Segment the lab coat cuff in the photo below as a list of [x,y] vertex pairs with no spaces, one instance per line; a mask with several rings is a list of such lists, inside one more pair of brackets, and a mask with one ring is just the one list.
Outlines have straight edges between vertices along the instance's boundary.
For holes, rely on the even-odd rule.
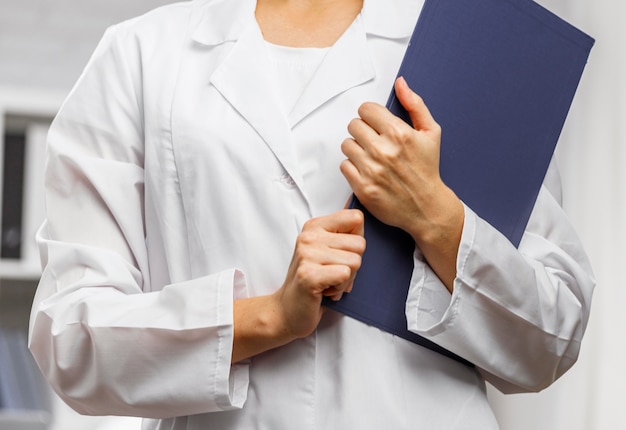
[[219,328],[218,358],[216,362],[214,382],[215,381],[214,391],[216,404],[222,410],[230,410],[242,408],[246,400],[249,382],[249,362],[245,361],[231,365],[234,333],[234,323],[233,306],[234,300],[248,297],[248,293],[244,273],[235,268],[222,278],[219,290],[230,293],[221,295],[218,313],[220,320]]
[[[420,250],[416,249],[414,256],[414,267],[405,310],[408,330],[426,337],[436,336],[454,324],[460,305],[460,283],[458,275],[454,281],[454,290],[451,294],[435,273],[426,262]],[[476,214],[464,204],[465,217],[459,249],[457,256],[457,274],[462,273],[474,241],[476,230]]]

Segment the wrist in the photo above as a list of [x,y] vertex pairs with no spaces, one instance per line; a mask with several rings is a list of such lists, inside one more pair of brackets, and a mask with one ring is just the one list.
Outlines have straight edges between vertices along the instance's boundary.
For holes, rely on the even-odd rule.
[[429,215],[420,223],[416,223],[415,229],[409,232],[424,256],[428,263],[449,291],[453,291],[456,274],[456,261],[464,224],[465,210],[462,203],[450,188],[445,187],[438,195],[437,199],[432,199],[432,205],[429,205]]
[[278,301],[276,294],[261,296],[234,301],[233,316],[234,328],[232,362],[236,362],[288,343],[296,339],[285,328]]
[[459,244],[464,222],[464,208],[463,204],[453,191],[443,183],[432,194],[427,200],[429,202],[423,213],[407,230],[417,244],[421,247],[437,246],[439,244],[448,243],[454,243]]

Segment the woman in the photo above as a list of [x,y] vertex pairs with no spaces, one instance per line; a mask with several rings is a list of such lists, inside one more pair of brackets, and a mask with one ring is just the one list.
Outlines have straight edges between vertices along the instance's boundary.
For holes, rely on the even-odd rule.
[[[434,429],[498,428],[485,395],[485,378],[504,391],[536,391],[550,384],[574,363],[587,319],[593,282],[586,256],[552,192],[542,189],[519,250],[465,206],[438,177],[439,127],[419,97],[400,79],[394,83],[397,96],[410,113],[412,128],[383,108],[422,4],[418,0],[317,1],[267,0],[198,0],[168,6],[109,29],[50,129],[46,183],[47,219],[39,235],[44,269],[32,312],[30,347],[45,375],[62,398],[82,414],[140,415],[149,429],[425,428]],[[341,209],[353,191],[379,219],[407,230],[416,241],[415,266],[407,308],[409,328],[476,364],[473,368],[321,307],[323,295],[337,299],[350,290],[365,247],[362,213]]]

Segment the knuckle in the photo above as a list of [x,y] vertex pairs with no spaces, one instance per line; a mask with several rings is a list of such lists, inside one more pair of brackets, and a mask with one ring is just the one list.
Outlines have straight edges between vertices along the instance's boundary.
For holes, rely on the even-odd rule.
[[360,117],[367,116],[369,112],[371,112],[376,107],[376,103],[372,102],[365,102],[360,105],[358,109],[358,113]]
[[366,246],[366,239],[362,236],[356,236],[356,246],[355,244],[356,251],[358,255],[359,261],[359,266],[360,264],[361,257],[364,252],[365,252]]
[[347,138],[341,142],[340,148],[342,152],[342,153],[347,155],[347,151],[348,153],[354,143],[353,139]]
[[308,239],[315,235],[315,231],[320,227],[321,219],[316,217],[315,218],[311,218],[305,221],[303,225],[302,230],[299,236],[301,238]]
[[306,285],[310,284],[311,279],[314,272],[312,269],[311,265],[307,264],[302,264],[295,270],[295,278],[298,285]]
[[359,122],[360,122],[360,118],[352,118],[348,123],[348,124],[347,128],[349,132],[351,132],[357,127]]
[[376,206],[384,199],[383,195],[383,191],[377,186],[373,184],[368,184],[363,187],[360,191],[359,197],[362,203],[367,207],[372,206]]
[[[370,175],[373,180],[378,180],[386,175],[387,168],[381,163],[375,163],[370,168]],[[370,183],[365,187],[370,188],[375,188],[374,183]],[[393,161],[393,156],[385,154],[385,157],[387,160],[392,159]]]
[[403,123],[395,122],[389,126],[388,133],[392,140],[401,143],[405,143],[411,140],[412,134],[412,129]]
[[310,244],[305,242],[304,246],[300,246],[297,251],[298,257],[298,261],[299,261],[305,264],[308,262],[313,261],[314,255],[314,254],[313,250],[311,246],[307,246]]
[[301,233],[300,233],[296,239],[296,251],[300,254],[302,254],[304,248],[306,248],[306,245],[310,244],[312,240],[310,231],[306,229],[306,225],[305,227]]
[[369,201],[373,200],[378,193],[378,189],[375,185],[370,182],[368,182],[361,187],[361,199],[366,200],[364,201]]
[[353,222],[358,225],[362,225],[364,222],[364,214],[361,210],[355,209],[349,210],[349,212],[353,218]]
[[301,233],[305,233],[305,231],[313,227],[314,227],[317,222],[317,220],[316,218],[313,218],[306,220],[303,226],[303,232]]
[[351,161],[346,159],[346,160],[341,161],[339,167],[341,172],[345,174],[345,173],[349,172],[352,163],[351,162]]
[[339,267],[338,272],[338,284],[342,284],[351,279],[353,271],[353,269],[348,265],[343,265]]
[[360,268],[362,259],[360,255],[358,254],[353,254],[349,259],[347,262],[347,267],[349,271],[350,276]]

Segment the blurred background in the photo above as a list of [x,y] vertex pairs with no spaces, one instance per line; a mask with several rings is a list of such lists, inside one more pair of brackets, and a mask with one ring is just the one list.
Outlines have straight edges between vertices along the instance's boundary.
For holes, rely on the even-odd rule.
[[[47,127],[82,70],[107,26],[172,1],[162,0],[0,0],[0,186],[0,375],[0,430],[71,430],[140,429],[139,420],[133,418],[83,417],[70,410],[51,393],[39,374],[26,350],[28,316],[39,273],[39,261],[32,237],[42,218],[41,186],[43,155]],[[489,395],[503,430],[603,430],[626,429],[626,317],[626,286],[622,285],[626,260],[626,146],[626,3],[614,0],[539,0],[538,2],[595,38],[596,42],[558,146],[556,155],[563,179],[565,208],[578,230],[593,263],[598,283],[589,324],[579,361],[564,377],[542,393],[504,396],[490,388]]]

